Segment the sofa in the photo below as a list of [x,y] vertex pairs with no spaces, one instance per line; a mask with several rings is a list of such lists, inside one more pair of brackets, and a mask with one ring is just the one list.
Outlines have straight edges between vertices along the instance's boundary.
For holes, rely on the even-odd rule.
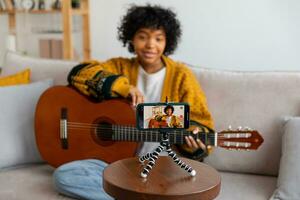
[[[265,142],[255,151],[246,151],[230,150],[218,147],[203,161],[219,171],[221,176],[221,190],[217,200],[238,199],[249,200],[280,199],[300,199],[300,195],[293,186],[287,185],[291,182],[296,185],[300,180],[300,165],[298,152],[299,148],[294,138],[300,138],[295,132],[299,126],[297,122],[300,109],[300,72],[245,72],[217,70],[189,65],[199,81],[206,95],[209,108],[215,120],[215,127],[216,131],[226,130],[230,124],[233,129],[246,126],[259,131]],[[52,175],[54,168],[43,161],[35,144],[34,131],[34,109],[40,94],[45,90],[53,85],[65,85],[67,73],[77,63],[72,61],[52,60],[28,57],[17,53],[8,51],[4,57],[0,78],[20,71],[26,68],[31,68],[31,83],[27,85],[0,87],[0,127],[0,199],[20,199],[24,200],[39,199],[71,199],[56,193],[52,183]],[[289,191],[291,187],[295,191]]]

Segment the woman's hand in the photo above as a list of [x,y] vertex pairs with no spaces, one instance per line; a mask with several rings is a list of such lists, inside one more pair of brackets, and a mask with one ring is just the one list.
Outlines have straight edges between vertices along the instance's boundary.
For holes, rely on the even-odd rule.
[[[185,140],[188,146],[193,149],[195,150],[200,148],[204,150],[206,149],[205,143],[204,145],[200,139],[195,140],[192,136],[185,136]],[[192,134],[197,134],[199,132],[199,128],[197,126],[192,132],[194,133]]]
[[143,94],[139,91],[139,89],[134,86],[131,85],[130,88],[129,93],[129,97],[130,97],[132,101],[132,105],[135,106],[140,103],[143,103],[144,102],[144,98]]

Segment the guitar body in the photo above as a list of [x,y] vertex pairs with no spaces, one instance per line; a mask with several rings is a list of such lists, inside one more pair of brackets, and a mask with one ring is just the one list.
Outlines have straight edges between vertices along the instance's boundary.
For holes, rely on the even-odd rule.
[[[118,142],[110,140],[102,140],[101,134],[105,134],[94,127],[98,124],[109,124],[130,125],[135,126],[135,113],[127,101],[117,100],[111,100],[100,102],[94,102],[89,99],[72,88],[65,86],[54,86],[43,93],[38,102],[35,115],[35,130],[37,146],[43,159],[47,161],[51,166],[57,167],[62,164],[75,160],[96,158],[109,163],[125,158],[134,156],[138,143],[134,142]],[[62,141],[60,134],[61,113],[63,108],[65,108],[68,122],[67,129],[67,148],[63,148]],[[88,127],[92,125],[92,129]],[[110,129],[106,131],[112,132]]]

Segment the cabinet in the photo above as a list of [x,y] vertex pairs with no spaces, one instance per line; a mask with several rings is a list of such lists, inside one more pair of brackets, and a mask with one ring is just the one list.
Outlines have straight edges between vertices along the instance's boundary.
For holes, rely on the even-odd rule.
[[[63,38],[62,36],[63,46],[63,58],[65,59],[72,60],[74,57],[73,52],[73,47],[72,26],[73,28],[72,17],[74,15],[80,15],[82,18],[82,36],[83,56],[84,60],[90,59],[90,40],[89,9],[89,0],[80,0],[80,8],[75,8],[77,9],[72,8],[71,4],[71,0],[61,0],[61,9],[45,10],[28,10],[16,9],[12,6],[7,6],[5,10],[0,10],[0,14],[7,14],[8,16],[9,33],[15,35],[16,35],[16,15],[19,13],[29,12],[27,13],[37,15],[46,14],[57,13],[61,13],[62,20]],[[5,0],[6,4],[10,4],[9,0]]]

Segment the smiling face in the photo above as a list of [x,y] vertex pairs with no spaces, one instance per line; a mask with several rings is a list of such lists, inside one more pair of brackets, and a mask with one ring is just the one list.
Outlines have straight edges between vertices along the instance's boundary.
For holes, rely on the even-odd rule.
[[167,116],[171,116],[173,113],[172,109],[171,108],[167,108],[166,110],[166,114]]
[[163,67],[163,62],[162,64],[161,56],[163,55],[166,45],[166,36],[164,30],[160,29],[140,28],[135,34],[132,41],[132,44],[137,55],[139,62],[145,70],[149,73],[153,73],[157,71]]

